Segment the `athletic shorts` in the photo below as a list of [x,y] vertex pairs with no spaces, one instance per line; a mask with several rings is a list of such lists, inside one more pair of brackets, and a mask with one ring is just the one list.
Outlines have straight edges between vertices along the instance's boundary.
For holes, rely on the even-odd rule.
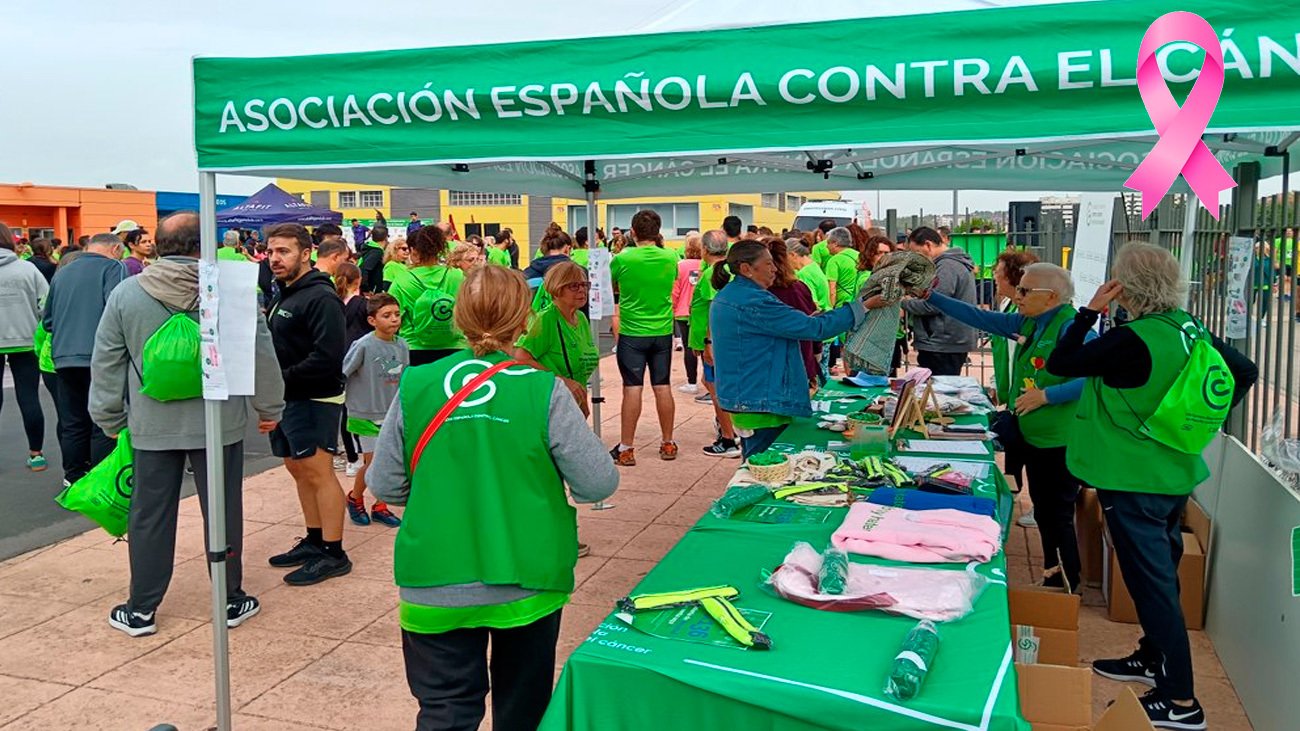
[[619,336],[616,353],[616,361],[625,386],[643,386],[646,368],[650,370],[650,382],[652,386],[670,386],[673,341],[671,335],[653,336]]
[[269,435],[272,454],[277,457],[291,459],[303,459],[312,457],[319,448],[330,454],[339,454],[337,439],[342,423],[343,405],[309,400],[287,400],[279,425]]

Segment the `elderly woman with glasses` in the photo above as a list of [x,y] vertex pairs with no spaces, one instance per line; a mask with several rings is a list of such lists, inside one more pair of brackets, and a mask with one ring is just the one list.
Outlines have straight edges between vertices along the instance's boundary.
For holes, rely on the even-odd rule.
[[[1112,265],[1114,280],[1100,287],[1048,361],[1048,370],[1060,377],[1076,377],[1086,382],[1067,446],[1069,468],[1083,482],[1096,488],[1123,579],[1132,597],[1143,632],[1137,651],[1125,658],[1094,660],[1093,670],[1104,677],[1155,686],[1141,700],[1149,719],[1157,728],[1206,729],[1205,714],[1195,697],[1191,651],[1180,601],[1178,567],[1182,554],[1181,517],[1190,493],[1211,474],[1199,450],[1191,453],[1161,441],[1160,431],[1149,428],[1157,411],[1191,360],[1192,341],[1208,339],[1232,375],[1232,388],[1222,372],[1195,393],[1197,401],[1230,396],[1229,405],[1236,407],[1259,376],[1255,364],[1215,337],[1185,311],[1188,283],[1176,258],[1162,247],[1144,243],[1128,243],[1118,253]],[[1092,328],[1113,300],[1122,306],[1128,318],[1087,344],[1078,334]]]
[[[932,291],[926,299],[942,313],[979,330],[1016,341],[1009,386],[1008,405],[1012,403],[1020,438],[1013,448],[1027,472],[1030,496],[1043,548],[1044,586],[1079,588],[1080,560],[1074,525],[1074,506],[1079,487],[1066,465],[1066,444],[1084,381],[1048,373],[1046,363],[1068,329],[1079,327],[1075,322],[1076,309],[1070,304],[1075,289],[1069,272],[1054,264],[1034,263],[1024,267],[1019,284],[1011,291],[1018,311],[1005,313],[979,309],[967,303]],[[1096,334],[1084,326],[1080,340],[1096,338]]]
[[587,304],[590,285],[585,268],[570,261],[562,261],[551,266],[546,272],[542,286],[552,300],[550,305],[537,314],[530,328],[516,344],[513,357],[524,364],[555,373],[573,395],[585,416],[589,415],[586,383],[599,362],[599,353],[593,338],[588,318],[580,309]]

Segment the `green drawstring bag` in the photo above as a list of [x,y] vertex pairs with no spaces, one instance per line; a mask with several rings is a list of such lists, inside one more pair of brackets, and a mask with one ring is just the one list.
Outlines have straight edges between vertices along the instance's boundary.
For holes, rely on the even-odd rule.
[[52,358],[52,339],[49,332],[45,328],[43,322],[39,322],[34,335],[34,346],[38,356],[38,366],[40,371],[47,373],[55,373],[55,367]]
[[141,392],[158,401],[172,401],[198,398],[202,396],[202,369],[200,359],[200,333],[198,323],[186,312],[172,314],[145,342],[142,353]]
[[1182,329],[1185,339],[1191,340],[1188,361],[1161,401],[1154,413],[1142,424],[1140,431],[1155,441],[1185,454],[1200,454],[1209,444],[1222,427],[1228,416],[1235,387],[1235,381],[1223,358],[1213,346],[1210,337],[1198,323],[1190,323]]
[[78,512],[98,524],[115,537],[120,537],[127,533],[129,512],[133,487],[133,453],[128,430],[124,429],[119,435],[114,450],[102,461],[76,482],[62,491],[56,498],[56,503],[69,510]]

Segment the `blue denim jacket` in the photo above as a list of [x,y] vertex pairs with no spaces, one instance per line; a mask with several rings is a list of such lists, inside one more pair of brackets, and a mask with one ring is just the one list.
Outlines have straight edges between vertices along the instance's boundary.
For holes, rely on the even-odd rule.
[[867,314],[857,300],[829,312],[810,317],[782,302],[748,278],[736,276],[718,292],[710,308],[710,327],[718,402],[721,408],[730,412],[768,413],[791,416],[811,416],[809,383],[799,346],[801,340],[822,341],[847,331],[863,321]]

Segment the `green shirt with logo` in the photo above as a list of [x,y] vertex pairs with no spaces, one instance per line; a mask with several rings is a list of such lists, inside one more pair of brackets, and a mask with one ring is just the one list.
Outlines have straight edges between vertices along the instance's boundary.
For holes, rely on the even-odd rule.
[[678,256],[672,252],[654,245],[642,245],[624,249],[611,263],[611,280],[619,292],[619,334],[644,338],[671,335],[673,331],[673,316],[671,296],[677,273]]
[[573,325],[566,321],[559,309],[552,305],[544,309],[538,314],[529,330],[518,340],[517,347],[527,350],[539,364],[558,375],[585,384],[599,363],[599,352],[593,340],[589,319],[580,311],[575,312],[576,321]]
[[[465,276],[461,270],[440,265],[430,267],[418,267],[410,269],[390,286],[389,292],[398,302],[402,311],[402,321],[399,333],[407,342],[412,350],[438,350],[462,348],[465,344],[464,337],[452,326],[449,332],[443,333],[420,332],[412,312],[417,302],[427,289],[439,289],[454,298]],[[435,313],[434,320],[446,322],[451,316],[451,311]]]

